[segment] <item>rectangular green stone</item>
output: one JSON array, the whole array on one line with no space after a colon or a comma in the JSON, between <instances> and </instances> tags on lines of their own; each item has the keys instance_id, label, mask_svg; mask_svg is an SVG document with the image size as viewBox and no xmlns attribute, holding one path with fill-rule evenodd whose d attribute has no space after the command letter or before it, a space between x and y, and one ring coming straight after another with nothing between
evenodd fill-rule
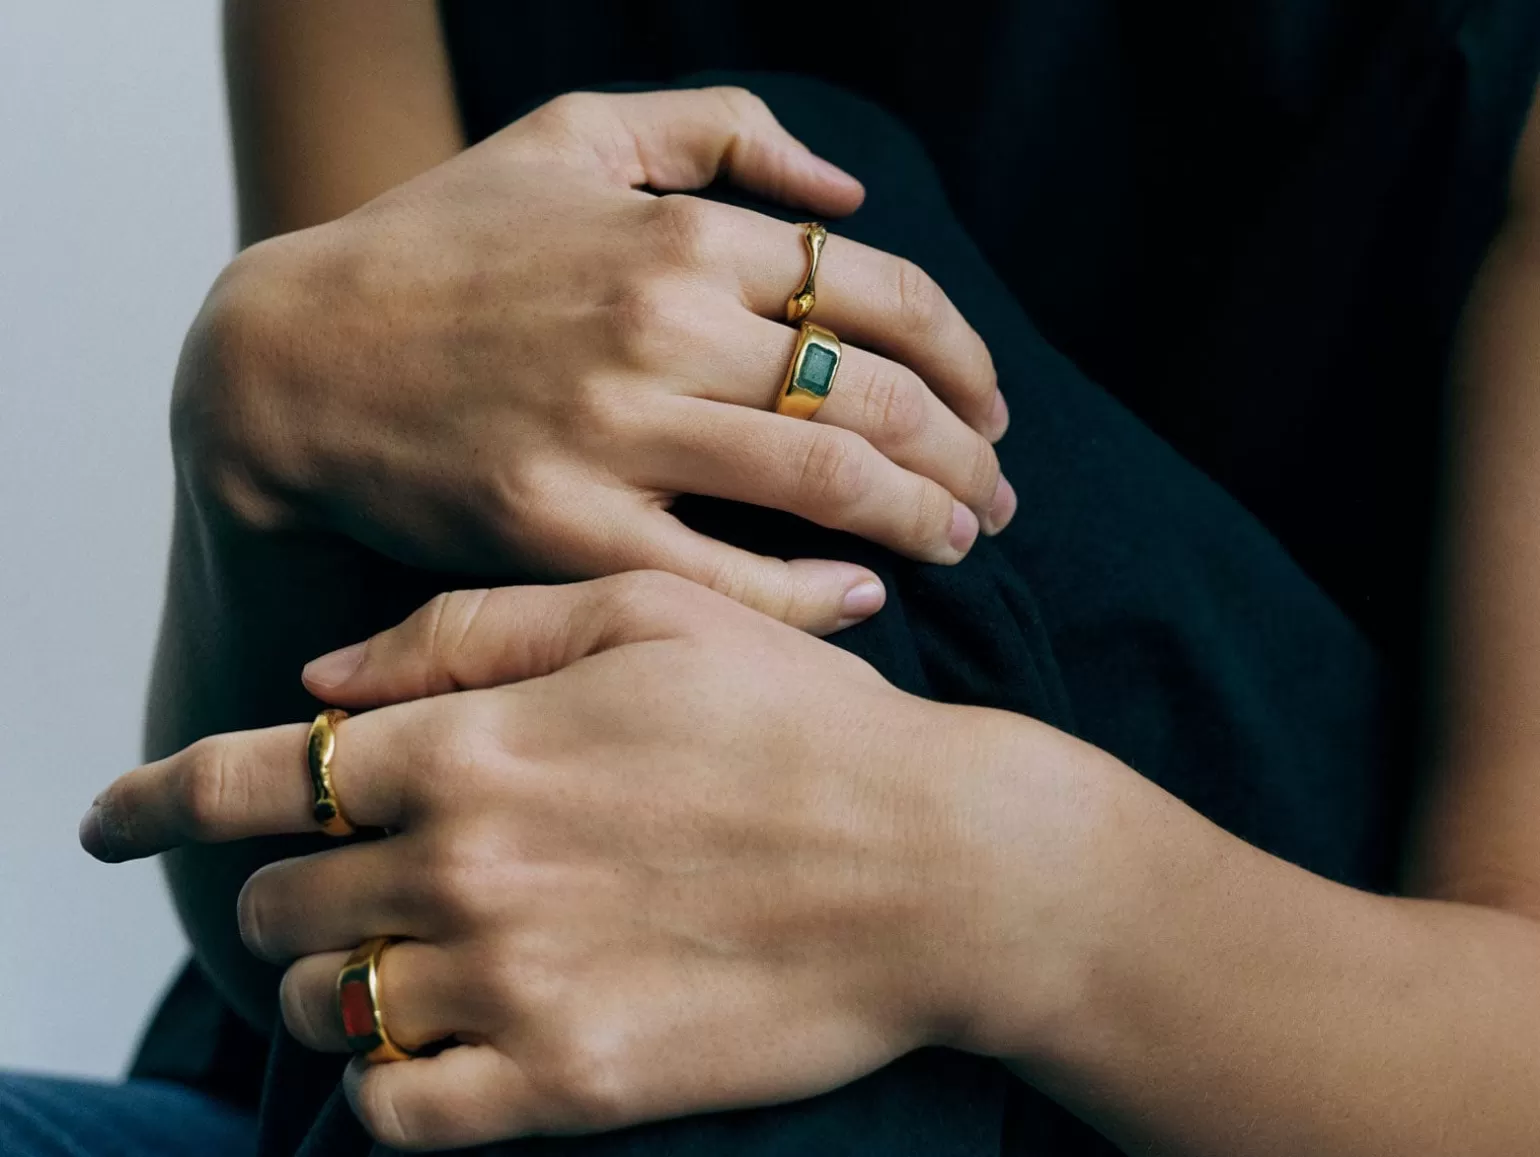
<instances>
[{"instance_id":1,"label":"rectangular green stone","mask_svg":"<svg viewBox=\"0 0 1540 1157\"><path fill-rule=\"evenodd\" d=\"M825 397L830 390L837 362L835 355L822 346L810 342L805 349L794 383L800 389L819 397Z\"/></svg>"}]
</instances>

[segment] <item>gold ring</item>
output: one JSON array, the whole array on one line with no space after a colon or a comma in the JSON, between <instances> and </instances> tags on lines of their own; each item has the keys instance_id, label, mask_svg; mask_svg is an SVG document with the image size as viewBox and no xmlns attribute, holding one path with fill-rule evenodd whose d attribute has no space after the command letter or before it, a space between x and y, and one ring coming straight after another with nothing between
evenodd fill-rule
<instances>
[{"instance_id":1,"label":"gold ring","mask_svg":"<svg viewBox=\"0 0 1540 1157\"><path fill-rule=\"evenodd\" d=\"M800 322L811 314L816 304L815 281L822 249L827 237L825 226L815 222L800 224L808 252L808 271L802 286L788 298L786 305L786 321L794 324Z\"/></svg>"},{"instance_id":2,"label":"gold ring","mask_svg":"<svg viewBox=\"0 0 1540 1157\"><path fill-rule=\"evenodd\" d=\"M331 775L331 765L336 746L337 725L348 716L346 711L328 709L317 715L309 730L306 750L307 762L314 798L312 813L316 822L326 834L337 837L351 836L357 830L344 813L334 790Z\"/></svg>"},{"instance_id":3,"label":"gold ring","mask_svg":"<svg viewBox=\"0 0 1540 1157\"><path fill-rule=\"evenodd\" d=\"M337 979L337 995L348 1048L373 1063L391 1062L410 1059L415 1053L396 1044L387 1032L379 1000L379 968L385 949L396 941L388 936L367 940L357 948L342 967Z\"/></svg>"},{"instance_id":4,"label":"gold ring","mask_svg":"<svg viewBox=\"0 0 1540 1157\"><path fill-rule=\"evenodd\" d=\"M841 342L832 331L805 320L799 327L799 338L780 390L775 407L775 413L802 419L812 419L831 392L841 357Z\"/></svg>"}]
</instances>

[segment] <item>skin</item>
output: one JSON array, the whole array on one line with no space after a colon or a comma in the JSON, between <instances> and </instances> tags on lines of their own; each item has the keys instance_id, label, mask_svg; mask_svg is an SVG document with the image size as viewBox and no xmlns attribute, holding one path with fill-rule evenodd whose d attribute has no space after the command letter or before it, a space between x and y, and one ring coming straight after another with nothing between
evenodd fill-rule
<instances>
[{"instance_id":1,"label":"skin","mask_svg":"<svg viewBox=\"0 0 1540 1157\"><path fill-rule=\"evenodd\" d=\"M448 74L438 36L414 3L357 8L234 4L227 15L231 100L247 239L269 227L289 230L248 247L219 279L186 337L171 416L179 489L166 608L151 693L147 749L163 755L206 733L304 715L314 707L292 675L315 652L396 621L427 594L455 585L443 572L575 578L654 566L698 580L790 623L823 634L875 612L885 596L870 571L839 562L761 558L689 531L667 509L682 489L776 506L942 564L959 560L980 532L1003 528L1016 506L990 446L1008 421L987 349L933 282L916 266L835 236L825 248L817 315L848 337L837 390L812 423L766 413L791 352L792 330L775 322L806 264L795 226L688 197L640 191L698 188L720 173L763 195L831 215L855 208L863 190L786 134L756 97L739 90L562 98L464 153L443 112ZM286 845L254 843L168 856L169 879L196 953L229 1002L257 1026L271 1023L276 977L241 947L230 913L241 882ZM321 217L366 194L365 173L404 180L334 221ZM449 156L412 180L407 168Z\"/></svg>"},{"instance_id":2,"label":"skin","mask_svg":"<svg viewBox=\"0 0 1540 1157\"><path fill-rule=\"evenodd\" d=\"M1413 841L1403 897L1370 896L1323 881L1235 840L1103 753L1018 716L916 702L837 649L678 577L634 575L554 590L531 588L439 598L401 627L307 672L309 689L340 705L390 705L344 724L339 792L360 821L398 829L386 842L330 847L262 869L241 892L239 926L254 954L287 967L281 1010L289 1029L318 1049L339 1047L330 987L343 949L376 932L412 936L387 954L385 1002L401 1036L414 1042L454 1032L465 1043L431 1060L350 1069L347 1091L365 1127L392 1146L423 1149L527 1132L589 1130L696 1109L798 1097L842 1082L920 1044L941 1043L1000 1057L1132 1152L1196 1155L1525 1153L1540 1134L1540 923L1533 703L1540 686L1540 629L1531 594L1540 578L1540 345L1540 115L1523 141L1511 212L1470 305L1461 360L1450 542L1446 737ZM299 695L271 689L284 665L369 631L413 596L411 579L312 521L256 517L231 495L273 500L263 485L210 486L187 459L151 743L167 754L207 732L303 716ZM257 863L298 849L245 840L310 829L295 725L211 739L130 773L105 793L82 827L87 848L110 860L172 849L179 902L214 980L257 1020L272 983L222 937L233 889ZM216 327L189 340L188 375L237 373L264 343Z\"/></svg>"}]
</instances>

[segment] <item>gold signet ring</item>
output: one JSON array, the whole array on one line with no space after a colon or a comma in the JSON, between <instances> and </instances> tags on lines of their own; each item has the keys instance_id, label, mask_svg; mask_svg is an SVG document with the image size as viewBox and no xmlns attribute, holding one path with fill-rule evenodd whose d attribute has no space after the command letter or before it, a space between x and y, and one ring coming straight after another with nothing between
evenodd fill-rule
<instances>
[{"instance_id":1,"label":"gold signet ring","mask_svg":"<svg viewBox=\"0 0 1540 1157\"><path fill-rule=\"evenodd\" d=\"M841 344L834 332L805 320L799 327L799 337L779 393L775 408L775 413L803 419L812 419L832 390L841 357Z\"/></svg>"}]
</instances>

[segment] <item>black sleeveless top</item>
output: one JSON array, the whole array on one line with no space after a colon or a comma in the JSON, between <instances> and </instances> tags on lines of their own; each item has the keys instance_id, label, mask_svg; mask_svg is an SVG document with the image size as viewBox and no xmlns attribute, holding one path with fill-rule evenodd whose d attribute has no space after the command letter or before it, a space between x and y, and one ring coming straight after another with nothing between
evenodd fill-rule
<instances>
[{"instance_id":1,"label":"black sleeveless top","mask_svg":"<svg viewBox=\"0 0 1540 1157\"><path fill-rule=\"evenodd\" d=\"M1050 341L1256 515L1401 672L1415 672L1423 630L1444 391L1454 328L1477 266L1502 217L1513 153L1540 75L1540 4L1533 0L1203 0L972 0L947 6L831 0L791 14L768 5L706 0L564 0L560 3L442 0L442 12L468 137L484 138L548 95L615 81L659 82L710 68L810 73L868 97L900 117L926 145L961 222ZM254 1106L267 1047L222 1006L194 967L169 994L147 1035L135 1072L184 1080ZM293 1090L307 1078L301 1067L276 1065L270 1078ZM326 1138L312 1135L305 1152L325 1155Z\"/></svg>"},{"instance_id":2,"label":"black sleeveless top","mask_svg":"<svg viewBox=\"0 0 1540 1157\"><path fill-rule=\"evenodd\" d=\"M868 97L899 116L926 144L961 221L1050 341L1255 513L1339 603L1387 649L1419 637L1439 413L1452 327L1475 265L1501 215L1512 152L1531 100L1540 50L1540 5L1526 0L1189 0L1154 5L1118 0L980 0L948 5L827 0L810 10L712 0L566 0L559 4L447 0L441 4L466 128L472 141L496 131L541 97L614 80L661 81L708 68L775 70L813 74Z\"/></svg>"}]
</instances>

